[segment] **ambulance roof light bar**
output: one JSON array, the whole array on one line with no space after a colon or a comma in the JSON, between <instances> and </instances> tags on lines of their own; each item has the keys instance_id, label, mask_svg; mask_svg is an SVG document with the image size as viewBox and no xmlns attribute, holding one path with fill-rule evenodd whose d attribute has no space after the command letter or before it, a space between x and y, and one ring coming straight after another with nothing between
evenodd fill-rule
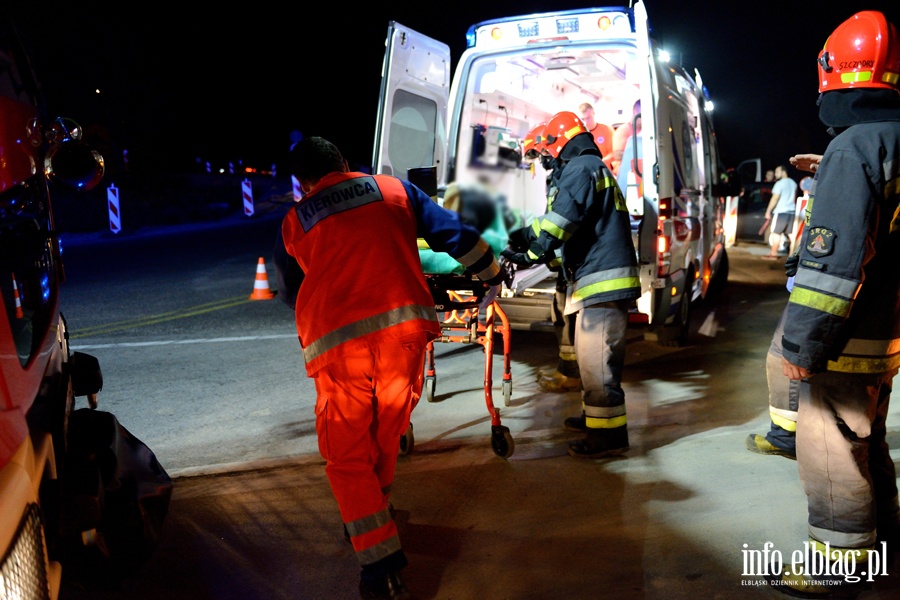
<instances>
[{"instance_id":1,"label":"ambulance roof light bar","mask_svg":"<svg viewBox=\"0 0 900 600\"><path fill-rule=\"evenodd\" d=\"M611 38L630 36L634 31L634 15L631 9L620 7L580 9L546 13L538 13L516 17L484 21L471 26L466 33L467 48L480 47L499 47L553 41L576 41L582 39L594 40L600 37L607 36Z\"/></svg>"}]
</instances>

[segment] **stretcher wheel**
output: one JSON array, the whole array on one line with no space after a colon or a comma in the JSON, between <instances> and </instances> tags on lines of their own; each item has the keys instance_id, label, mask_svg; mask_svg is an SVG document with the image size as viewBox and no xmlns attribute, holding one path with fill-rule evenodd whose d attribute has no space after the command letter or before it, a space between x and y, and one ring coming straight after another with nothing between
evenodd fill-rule
<instances>
[{"instance_id":1,"label":"stretcher wheel","mask_svg":"<svg viewBox=\"0 0 900 600\"><path fill-rule=\"evenodd\" d=\"M399 453L402 455L407 455L412 453L415 444L413 428L412 422L410 422L409 426L404 434L400 436Z\"/></svg>"},{"instance_id":2,"label":"stretcher wheel","mask_svg":"<svg viewBox=\"0 0 900 600\"><path fill-rule=\"evenodd\" d=\"M429 402L434 402L434 398L436 383L436 376L426 376L424 384L426 400Z\"/></svg>"},{"instance_id":3,"label":"stretcher wheel","mask_svg":"<svg viewBox=\"0 0 900 600\"><path fill-rule=\"evenodd\" d=\"M504 426L492 426L491 446L496 456L503 458L508 458L513 455L515 444L508 428Z\"/></svg>"},{"instance_id":4,"label":"stretcher wheel","mask_svg":"<svg viewBox=\"0 0 900 600\"><path fill-rule=\"evenodd\" d=\"M504 380L502 383L502 393L505 407L509 407L510 405L512 389L512 380Z\"/></svg>"}]
</instances>

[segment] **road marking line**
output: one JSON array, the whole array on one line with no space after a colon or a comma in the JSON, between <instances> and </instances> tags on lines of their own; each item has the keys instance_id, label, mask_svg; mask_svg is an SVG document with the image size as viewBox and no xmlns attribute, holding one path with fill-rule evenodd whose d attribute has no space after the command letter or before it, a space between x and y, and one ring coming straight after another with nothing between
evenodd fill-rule
<instances>
[{"instance_id":1,"label":"road marking line","mask_svg":"<svg viewBox=\"0 0 900 600\"><path fill-rule=\"evenodd\" d=\"M69 339L78 339L128 330L134 328L161 323L198 315L245 304L249 304L251 300L245 296L239 296L199 305L196 306L138 318L100 325L94 327L80 329L78 333L70 334Z\"/></svg>"},{"instance_id":2,"label":"road marking line","mask_svg":"<svg viewBox=\"0 0 900 600\"><path fill-rule=\"evenodd\" d=\"M272 335L246 336L232 337L190 339L188 340L166 340L139 342L128 342L101 344L89 344L72 346L73 350L113 348L120 347L145 347L184 344L193 344L252 341L279 339L297 339L296 334L274 334Z\"/></svg>"}]
</instances>

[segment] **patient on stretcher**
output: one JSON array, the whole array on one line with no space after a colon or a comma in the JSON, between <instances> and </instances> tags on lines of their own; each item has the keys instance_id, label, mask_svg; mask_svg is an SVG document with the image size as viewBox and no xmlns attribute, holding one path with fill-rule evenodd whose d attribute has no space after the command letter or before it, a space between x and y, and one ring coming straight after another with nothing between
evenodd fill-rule
<instances>
[{"instance_id":1,"label":"patient on stretcher","mask_svg":"<svg viewBox=\"0 0 900 600\"><path fill-rule=\"evenodd\" d=\"M501 197L492 193L486 188L477 184L458 184L454 182L450 184L445 192L443 206L460 214L463 221L477 228L496 256L507 246L508 234L504 217L504 203ZM447 253L432 251L424 239L419 238L418 245L423 271L426 275L435 275L464 274L465 268Z\"/></svg>"}]
</instances>

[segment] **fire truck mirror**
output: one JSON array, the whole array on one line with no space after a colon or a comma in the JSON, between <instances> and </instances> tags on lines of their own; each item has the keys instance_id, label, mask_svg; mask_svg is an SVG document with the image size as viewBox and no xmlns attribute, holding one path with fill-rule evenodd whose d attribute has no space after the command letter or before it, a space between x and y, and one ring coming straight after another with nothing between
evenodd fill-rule
<instances>
[{"instance_id":1,"label":"fire truck mirror","mask_svg":"<svg viewBox=\"0 0 900 600\"><path fill-rule=\"evenodd\" d=\"M80 140L68 138L52 146L48 151L44 161L44 171L50 181L81 191L88 191L96 187L102 179L105 171L104 159L99 153Z\"/></svg>"}]
</instances>

